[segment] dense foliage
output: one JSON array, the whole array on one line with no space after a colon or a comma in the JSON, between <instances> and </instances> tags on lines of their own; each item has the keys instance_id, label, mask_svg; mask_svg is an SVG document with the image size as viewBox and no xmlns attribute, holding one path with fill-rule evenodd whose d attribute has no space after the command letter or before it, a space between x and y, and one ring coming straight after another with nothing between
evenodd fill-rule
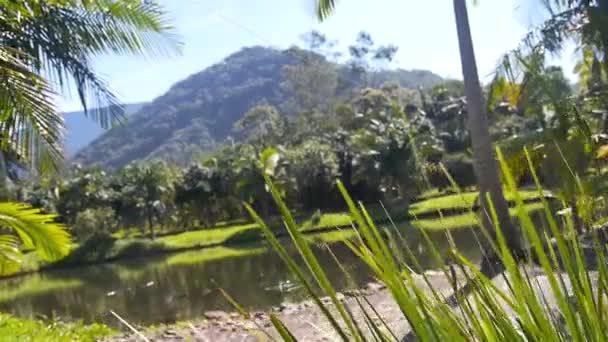
<instances>
[{"instance_id":1,"label":"dense foliage","mask_svg":"<svg viewBox=\"0 0 608 342\"><path fill-rule=\"evenodd\" d=\"M229 56L222 61L173 85L169 91L146 105L124 125L110 130L78 153L74 159L84 165L97 163L106 168L118 168L135 159L161 159L182 165L187 164L193 157L211 152L230 139L240 140L244 134L234 130L234 124L241 119L246 112L257 105L272 105L283 114L294 115L301 111L316 108L324 110L341 100L348 100L356 90L366 86L379 86L389 80L404 87L433 86L439 83L442 78L428 71L387 70L378 68L365 77L348 63L340 64L333 63L334 55L328 46L327 38L322 43L309 44L305 49L294 47L283 51L258 46L245 48ZM379 56L373 60L371 56L359 56L373 61L386 61Z\"/></svg>"},{"instance_id":2,"label":"dense foliage","mask_svg":"<svg viewBox=\"0 0 608 342\"><path fill-rule=\"evenodd\" d=\"M401 209L422 191L431 187L449 191L452 186L442 167L450 173L460 187L469 187L475 184L470 153L470 141L465 125L467 112L461 82L451 81L442 83L429 89L408 89L388 82L379 88L362 88L345 101L337 101L332 105L288 115L277 107L266 104L251 106L235 124L232 130L241 136L241 141L222 145L213 153L193 158L189 166L183 167L159 159L132 162L114 171L108 172L97 166L89 167L75 166L63 174L22 183L20 196L22 200L57 214L79 239L85 239L97 232L114 233L120 230L140 230L142 235L154 237L161 226L164 233L212 227L220 222L245 218L241 203L248 203L265 217L276 215L262 175L267 173L281 190L287 203L303 215L344 209L334 180L340 179L354 196L367 203L375 204L382 200L386 205L400 204ZM528 115L505 103L494 86L486 92L493 97L491 117L493 137L507 146L516 135L536 135L539 128L553 123L543 123L537 115ZM300 84L300 92L305 93L306 87Z\"/></svg>"}]
</instances>

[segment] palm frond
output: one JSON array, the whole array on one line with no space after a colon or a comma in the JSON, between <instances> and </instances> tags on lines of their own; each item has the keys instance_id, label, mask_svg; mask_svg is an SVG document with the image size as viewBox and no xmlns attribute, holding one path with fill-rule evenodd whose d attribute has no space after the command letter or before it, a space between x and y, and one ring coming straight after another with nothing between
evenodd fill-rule
<instances>
[{"instance_id":1,"label":"palm frond","mask_svg":"<svg viewBox=\"0 0 608 342\"><path fill-rule=\"evenodd\" d=\"M61 87L63 91L69 91L74 86L87 115L107 128L122 121L124 113L121 103L105 82L93 70L90 58L108 53L146 55L170 54L171 51L179 51L181 46L176 35L168 24L165 12L156 4L151 2L107 1L83 2L75 1L68 5L63 6L36 1L29 4L36 14L24 18L18 26L2 30L8 33L2 38L3 44L11 46L32 56L34 62L30 65L35 71L46 76Z\"/></svg>"},{"instance_id":2,"label":"palm frond","mask_svg":"<svg viewBox=\"0 0 608 342\"><path fill-rule=\"evenodd\" d=\"M74 88L86 115L106 129L124 121L124 110L122 104L103 79L96 74L91 61L93 57L109 53L116 54L133 54L146 56L167 55L179 51L181 47L178 37L174 32L162 7L153 1L124 1L102 0L93 1L73 0L56 0L52 2L32 0L17 1L0 1L3 11L0 17L0 80L2 88L0 92L0 142L3 152L18 156L19 162L42 171L56 168L62 159L63 120L51 101L53 94L51 84L67 94Z\"/></svg>"},{"instance_id":3,"label":"palm frond","mask_svg":"<svg viewBox=\"0 0 608 342\"><path fill-rule=\"evenodd\" d=\"M19 248L20 241L17 237L13 235L6 234L4 235L0 235L0 275L13 273L19 270L22 260L23 256Z\"/></svg>"},{"instance_id":4,"label":"palm frond","mask_svg":"<svg viewBox=\"0 0 608 342\"><path fill-rule=\"evenodd\" d=\"M318 0L317 3L316 10L317 8L317 17L322 21L328 18L332 13L335 9L337 1L338 0Z\"/></svg>"},{"instance_id":5,"label":"palm frond","mask_svg":"<svg viewBox=\"0 0 608 342\"><path fill-rule=\"evenodd\" d=\"M64 130L63 120L51 100L54 94L47 82L29 69L24 61L29 57L14 49L0 46L0 148L5 152L9 152L17 156L18 162L40 169L50 166L55 166L54 162L62 158L61 142Z\"/></svg>"},{"instance_id":6,"label":"palm frond","mask_svg":"<svg viewBox=\"0 0 608 342\"><path fill-rule=\"evenodd\" d=\"M43 214L40 210L25 204L8 202L0 203L0 226L13 232L18 236L22 244L27 248L34 248L42 259L50 261L59 259L68 254L70 243L70 236L63 225L54 222L56 215ZM2 245L2 239L0 239L0 245Z\"/></svg>"}]
</instances>

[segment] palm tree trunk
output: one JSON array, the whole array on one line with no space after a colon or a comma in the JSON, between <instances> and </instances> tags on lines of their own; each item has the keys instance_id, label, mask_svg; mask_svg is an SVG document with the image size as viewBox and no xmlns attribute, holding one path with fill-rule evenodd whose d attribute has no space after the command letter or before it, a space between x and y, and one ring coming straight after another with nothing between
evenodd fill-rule
<instances>
[{"instance_id":1,"label":"palm tree trunk","mask_svg":"<svg viewBox=\"0 0 608 342\"><path fill-rule=\"evenodd\" d=\"M467 104L468 118L468 127L472 142L474 162L474 169L479 189L482 209L482 220L484 227L494 234L494 228L489 215L487 196L489 194L498 217L498 222L510 248L517 251L522 249L518 231L511 222L508 210L508 205L505 199L499 178L498 167L489 131L487 117L485 113L470 29L467 9L466 0L453 0L458 37Z\"/></svg>"}]
</instances>

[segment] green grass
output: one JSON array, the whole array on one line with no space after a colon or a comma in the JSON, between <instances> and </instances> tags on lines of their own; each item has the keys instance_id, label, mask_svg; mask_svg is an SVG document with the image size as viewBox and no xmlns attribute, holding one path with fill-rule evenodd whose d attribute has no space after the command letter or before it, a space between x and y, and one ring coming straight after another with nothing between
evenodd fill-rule
<instances>
[{"instance_id":1,"label":"green grass","mask_svg":"<svg viewBox=\"0 0 608 342\"><path fill-rule=\"evenodd\" d=\"M195 264L228 258L243 257L255 255L263 253L267 251L267 248L262 247L250 248L238 248L218 247L214 247L201 251L185 252L173 255L166 259L166 263L171 266Z\"/></svg>"},{"instance_id":2,"label":"green grass","mask_svg":"<svg viewBox=\"0 0 608 342\"><path fill-rule=\"evenodd\" d=\"M442 218L430 219L423 219L412 221L411 224L418 228L429 230L461 229L477 225L478 221L475 213L465 213L463 214L447 216ZM544 209L542 203L533 203L524 205L528 213ZM509 210L512 216L516 215L515 209L513 208Z\"/></svg>"},{"instance_id":3,"label":"green grass","mask_svg":"<svg viewBox=\"0 0 608 342\"><path fill-rule=\"evenodd\" d=\"M442 218L428 219L420 219L409 222L406 226L398 224L398 227L407 227L410 229L413 227L433 231L450 229L451 230L469 228L477 225L478 219L474 213L465 213L457 215L447 216ZM311 235L307 238L312 241L325 242L330 243L348 240L351 240L356 237L356 232L352 229L341 229L333 231L325 232ZM529 214L543 209L542 203L531 203L524 206ZM512 216L516 215L515 209L511 209L510 212Z\"/></svg>"},{"instance_id":4,"label":"green grass","mask_svg":"<svg viewBox=\"0 0 608 342\"><path fill-rule=\"evenodd\" d=\"M81 323L66 323L58 321L45 322L26 319L17 318L11 315L0 313L0 339L7 342L14 341L24 342L31 341L41 342L88 341L96 341L114 334L116 332L104 325L100 324L85 325Z\"/></svg>"},{"instance_id":5,"label":"green grass","mask_svg":"<svg viewBox=\"0 0 608 342\"><path fill-rule=\"evenodd\" d=\"M240 225L221 228L215 228L198 230L160 238L156 240L164 244L169 248L187 248L208 245L224 242L231 236L237 233L257 227L255 224L246 224L244 225Z\"/></svg>"},{"instance_id":6,"label":"green grass","mask_svg":"<svg viewBox=\"0 0 608 342\"><path fill-rule=\"evenodd\" d=\"M332 243L354 239L357 235L355 229L339 229L339 230L317 233L306 237L310 241L319 242Z\"/></svg>"},{"instance_id":7,"label":"green grass","mask_svg":"<svg viewBox=\"0 0 608 342\"><path fill-rule=\"evenodd\" d=\"M466 192L459 194L454 194L433 198L415 203L410 208L410 214L414 215L418 215L430 212L434 212L456 208L464 208L462 209L470 208L476 200L478 193L476 190L471 192ZM538 192L535 190L519 190L519 194L523 200L538 198ZM513 200L514 197L512 193L505 192L505 196L507 200Z\"/></svg>"}]
</instances>

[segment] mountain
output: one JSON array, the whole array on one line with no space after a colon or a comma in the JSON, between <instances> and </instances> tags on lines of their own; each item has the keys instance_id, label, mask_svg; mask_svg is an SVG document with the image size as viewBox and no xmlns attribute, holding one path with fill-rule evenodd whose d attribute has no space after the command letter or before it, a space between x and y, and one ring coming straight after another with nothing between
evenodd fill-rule
<instances>
[{"instance_id":1,"label":"mountain","mask_svg":"<svg viewBox=\"0 0 608 342\"><path fill-rule=\"evenodd\" d=\"M258 104L271 104L288 113L287 105L292 97L288 90L282 85L285 80L283 71L286 66L300 62L299 55L270 48L256 46L243 49L229 56L222 61L173 85L165 94L145 105L122 126L111 129L76 154L74 161L84 164L98 163L103 167L112 169L122 166L135 159L160 158L182 164L188 162L192 156L198 153L211 151L232 134L233 125L249 109ZM442 82L441 77L428 71L418 70L397 70L378 73L373 78L378 82L393 81L410 88L418 86L431 86ZM332 64L341 76L347 73L346 67Z\"/></svg>"},{"instance_id":2,"label":"mountain","mask_svg":"<svg viewBox=\"0 0 608 342\"><path fill-rule=\"evenodd\" d=\"M67 157L72 157L81 149L103 134L106 130L104 129L97 123L85 116L84 111L76 111L74 112L67 112L63 114L64 116L66 130L66 134L64 142L64 149ZM131 104L125 104L125 113L127 117L140 110L145 103L135 103Z\"/></svg>"}]
</instances>

